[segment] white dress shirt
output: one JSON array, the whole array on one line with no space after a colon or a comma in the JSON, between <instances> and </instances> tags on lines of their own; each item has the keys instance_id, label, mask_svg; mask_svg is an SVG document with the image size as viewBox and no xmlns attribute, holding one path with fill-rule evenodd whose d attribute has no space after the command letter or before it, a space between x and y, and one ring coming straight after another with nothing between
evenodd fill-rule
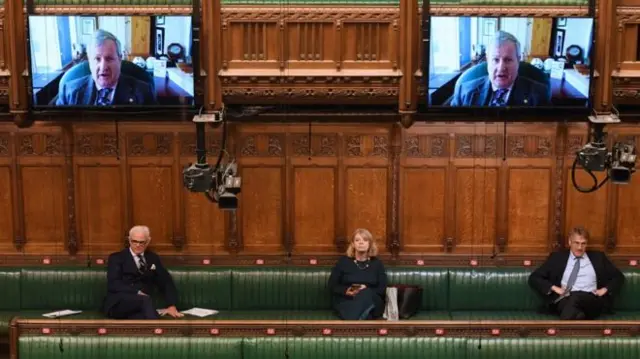
<instances>
[{"instance_id":1,"label":"white dress shirt","mask_svg":"<svg viewBox=\"0 0 640 359\"><path fill-rule=\"evenodd\" d=\"M130 247L130 252L132 255L136 265L139 270L140 268L140 259L137 254L136 255ZM146 259L143 252L141 255L144 259L146 263Z\"/></svg>"}]
</instances>

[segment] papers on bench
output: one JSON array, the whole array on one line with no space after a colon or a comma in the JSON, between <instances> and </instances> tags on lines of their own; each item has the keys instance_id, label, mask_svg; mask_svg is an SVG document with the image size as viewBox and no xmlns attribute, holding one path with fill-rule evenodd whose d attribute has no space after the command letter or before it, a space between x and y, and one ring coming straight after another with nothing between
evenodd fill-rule
<instances>
[{"instance_id":1,"label":"papers on bench","mask_svg":"<svg viewBox=\"0 0 640 359\"><path fill-rule=\"evenodd\" d=\"M57 311L54 312L43 314L44 317L51 318L56 318L61 317L82 313L82 311L78 311L68 310L69 309L65 310Z\"/></svg>"},{"instance_id":2,"label":"papers on bench","mask_svg":"<svg viewBox=\"0 0 640 359\"><path fill-rule=\"evenodd\" d=\"M211 315L217 314L218 312L217 310L213 310L194 307L188 310L183 311L180 313L187 314L199 317L205 317Z\"/></svg>"}]
</instances>

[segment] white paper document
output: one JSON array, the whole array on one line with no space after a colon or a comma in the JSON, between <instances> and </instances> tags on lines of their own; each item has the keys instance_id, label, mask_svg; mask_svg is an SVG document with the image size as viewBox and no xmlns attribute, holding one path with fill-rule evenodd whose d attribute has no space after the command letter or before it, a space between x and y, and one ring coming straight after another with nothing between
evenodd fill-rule
<instances>
[{"instance_id":1,"label":"white paper document","mask_svg":"<svg viewBox=\"0 0 640 359\"><path fill-rule=\"evenodd\" d=\"M187 314L199 317L204 317L216 314L219 312L217 310L213 310L194 307L188 310L183 311L180 313Z\"/></svg>"},{"instance_id":2,"label":"white paper document","mask_svg":"<svg viewBox=\"0 0 640 359\"><path fill-rule=\"evenodd\" d=\"M68 310L69 309L65 310L57 311L54 312L43 314L44 317L51 318L56 318L61 317L82 313L82 311L77 310L79 311Z\"/></svg>"}]
</instances>

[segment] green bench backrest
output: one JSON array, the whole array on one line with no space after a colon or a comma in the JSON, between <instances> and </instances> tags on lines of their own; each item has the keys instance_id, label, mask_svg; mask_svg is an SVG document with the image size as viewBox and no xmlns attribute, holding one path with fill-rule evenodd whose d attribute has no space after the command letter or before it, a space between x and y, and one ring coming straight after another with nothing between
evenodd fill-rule
<instances>
[{"instance_id":1,"label":"green bench backrest","mask_svg":"<svg viewBox=\"0 0 640 359\"><path fill-rule=\"evenodd\" d=\"M449 276L447 268L402 268L386 267L389 285L397 284L412 285L418 285L423 289L422 296L421 310L447 310L449 298Z\"/></svg>"},{"instance_id":2,"label":"green bench backrest","mask_svg":"<svg viewBox=\"0 0 640 359\"><path fill-rule=\"evenodd\" d=\"M232 309L241 310L261 309L266 310L288 309L297 310L322 310L331 309L331 298L327 284L330 274L330 269L321 267L315 268L297 267L266 267L262 268L235 268L232 273Z\"/></svg>"},{"instance_id":3,"label":"green bench backrest","mask_svg":"<svg viewBox=\"0 0 640 359\"><path fill-rule=\"evenodd\" d=\"M232 282L232 269L216 267L214 268L179 268L169 269L178 291L178 308L183 309L188 309L193 307L208 308L218 310L230 310L232 301L231 294Z\"/></svg>"},{"instance_id":4,"label":"green bench backrest","mask_svg":"<svg viewBox=\"0 0 640 359\"><path fill-rule=\"evenodd\" d=\"M478 348L479 340L468 340L468 358L481 359L566 359L606 359L610 358L623 359L635 359L640 358L640 340L635 338L510 338L486 338L481 341L480 349Z\"/></svg>"},{"instance_id":5,"label":"green bench backrest","mask_svg":"<svg viewBox=\"0 0 640 359\"><path fill-rule=\"evenodd\" d=\"M334 337L332 338L246 338L243 343L243 359L280 359L285 358L284 352L288 349L290 359L335 359L339 358L358 359L422 359L426 358L443 359L465 359L466 340L461 338L388 338L354 337L350 338L342 337Z\"/></svg>"},{"instance_id":6,"label":"green bench backrest","mask_svg":"<svg viewBox=\"0 0 640 359\"><path fill-rule=\"evenodd\" d=\"M626 269L622 271L625 276L625 282L622 287L620 293L616 296L616 300L614 302L614 310L625 310L629 311L634 310L640 310L640 269Z\"/></svg>"},{"instance_id":7,"label":"green bench backrest","mask_svg":"<svg viewBox=\"0 0 640 359\"><path fill-rule=\"evenodd\" d=\"M160 359L202 359L206 358L225 359L242 359L242 338L218 338L214 339L194 337L190 338L178 337L146 337L142 336L122 337L98 337L20 336L18 347L18 358L23 359Z\"/></svg>"},{"instance_id":8,"label":"green bench backrest","mask_svg":"<svg viewBox=\"0 0 640 359\"><path fill-rule=\"evenodd\" d=\"M96 310L100 308L107 289L106 284L106 275L103 268L74 268L52 267L50 268L28 268L22 269L21 278L21 309L34 309L57 310L65 309Z\"/></svg>"},{"instance_id":9,"label":"green bench backrest","mask_svg":"<svg viewBox=\"0 0 640 359\"><path fill-rule=\"evenodd\" d=\"M0 268L0 289L2 294L0 294L0 310L16 310L20 309L20 268Z\"/></svg>"},{"instance_id":10,"label":"green bench backrest","mask_svg":"<svg viewBox=\"0 0 640 359\"><path fill-rule=\"evenodd\" d=\"M205 358L228 359L283 359L287 352L290 359L332 359L337 358L360 359L421 359L425 358L444 359L536 359L563 358L598 359L608 358L635 359L640 357L639 338L556 338L480 338L388 337L319 337L297 338L293 337L255 338L146 337L94 336L36 336L20 336L17 355L21 359L118 359L122 358L133 359L200 359Z\"/></svg>"},{"instance_id":11,"label":"green bench backrest","mask_svg":"<svg viewBox=\"0 0 640 359\"><path fill-rule=\"evenodd\" d=\"M543 303L541 296L534 291L528 284L528 277L533 269L515 268L489 268L461 269L451 268L449 272L449 307L450 311L481 310L512 310L535 311L539 309Z\"/></svg>"},{"instance_id":12,"label":"green bench backrest","mask_svg":"<svg viewBox=\"0 0 640 359\"><path fill-rule=\"evenodd\" d=\"M331 310L331 297L327 284L330 272L330 267L177 267L170 269L178 289L180 308L190 308L196 306L221 310L282 310ZM444 310L458 311L481 310L513 310L536 311L542 304L542 298L529 287L527 281L532 268L419 268L387 267L389 284L413 284L423 287L423 293L421 310L429 311ZM3 293L0 297L0 310L35 309L53 310L62 309L98 310L106 293L106 268L53 267L13 268L0 268L0 287ZM626 281L615 304L615 310L626 311L640 310L640 269L624 269ZM158 297L159 304L164 302Z\"/></svg>"}]
</instances>

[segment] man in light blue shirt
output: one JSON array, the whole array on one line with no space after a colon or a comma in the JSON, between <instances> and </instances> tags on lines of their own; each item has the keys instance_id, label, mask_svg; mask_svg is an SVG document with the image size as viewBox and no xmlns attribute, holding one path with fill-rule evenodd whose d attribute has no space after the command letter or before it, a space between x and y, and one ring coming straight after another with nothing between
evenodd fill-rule
<instances>
[{"instance_id":1,"label":"man in light blue shirt","mask_svg":"<svg viewBox=\"0 0 640 359\"><path fill-rule=\"evenodd\" d=\"M603 311L610 312L613 298L618 292L625 280L624 276L609 260L603 252L586 250L589 234L587 230L581 227L576 227L569 234L569 248L551 254L542 266L535 270L529 277L529 284L548 299L551 307L560 314L560 318L569 320L594 319L600 315Z\"/></svg>"}]
</instances>

